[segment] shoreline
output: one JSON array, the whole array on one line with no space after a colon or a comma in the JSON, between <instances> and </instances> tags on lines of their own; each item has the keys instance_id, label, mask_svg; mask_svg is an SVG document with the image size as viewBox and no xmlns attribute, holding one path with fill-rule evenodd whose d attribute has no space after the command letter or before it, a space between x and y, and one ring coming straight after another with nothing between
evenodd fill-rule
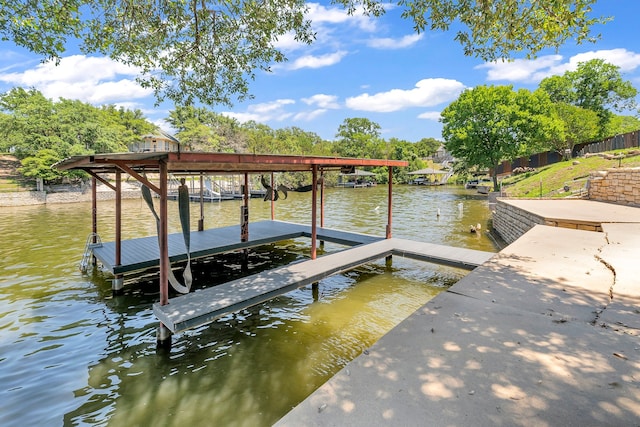
<instances>
[{"instance_id":1,"label":"shoreline","mask_svg":"<svg viewBox=\"0 0 640 427\"><path fill-rule=\"evenodd\" d=\"M67 186L62 186L56 191L31 191L9 192L0 192L0 208L5 207L10 207L31 206L53 204L84 203L92 201L92 194L89 187L82 188ZM122 188L122 199L132 199L141 198L141 192L139 188L133 185L123 183ZM115 192L103 185L99 185L96 189L96 196L98 201L115 200Z\"/></svg>"}]
</instances>

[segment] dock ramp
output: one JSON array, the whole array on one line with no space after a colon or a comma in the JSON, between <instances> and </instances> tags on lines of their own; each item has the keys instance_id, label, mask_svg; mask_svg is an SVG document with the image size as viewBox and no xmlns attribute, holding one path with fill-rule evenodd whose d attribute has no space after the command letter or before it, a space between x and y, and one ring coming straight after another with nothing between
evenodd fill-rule
<instances>
[{"instance_id":1,"label":"dock ramp","mask_svg":"<svg viewBox=\"0 0 640 427\"><path fill-rule=\"evenodd\" d=\"M154 304L153 311L159 320L173 333L182 331L208 323L228 313L238 311L263 302L293 290L321 280L332 275L346 271L387 256L394 255L471 270L489 260L495 253L420 242L403 239L392 238L358 246L312 260L303 261L229 282L213 287L170 299L167 305Z\"/></svg>"}]
</instances>

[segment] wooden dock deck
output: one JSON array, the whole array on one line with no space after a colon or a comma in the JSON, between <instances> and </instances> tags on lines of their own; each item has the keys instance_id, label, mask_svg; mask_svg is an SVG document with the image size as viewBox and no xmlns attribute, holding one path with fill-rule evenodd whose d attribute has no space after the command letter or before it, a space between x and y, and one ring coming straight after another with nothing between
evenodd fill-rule
<instances>
[{"instance_id":1,"label":"wooden dock deck","mask_svg":"<svg viewBox=\"0 0 640 427\"><path fill-rule=\"evenodd\" d=\"M227 313L234 312L260 303L295 289L321 280L334 274L346 271L390 255L397 255L429 262L464 268L470 270L489 260L495 254L487 252L412 241L403 239L392 238L372 242L321 257L317 259L300 262L232 281L227 283L171 299L167 305L154 304L153 310L158 319L173 333L182 331L208 323Z\"/></svg>"},{"instance_id":2,"label":"wooden dock deck","mask_svg":"<svg viewBox=\"0 0 640 427\"><path fill-rule=\"evenodd\" d=\"M241 242L241 234L239 225L190 232L191 259L195 259L300 237L311 237L311 226L307 226L288 222L266 220L249 224L249 241ZM101 262L105 269L113 274L125 274L145 269L159 266L159 256L158 237L154 236L121 241L121 265L115 265L115 242L105 242L101 246L93 248L93 254ZM381 237L317 227L317 239L326 241L351 246L375 242L382 239ZM169 256L170 262L186 261L187 257L182 233L173 233L168 236L169 244Z\"/></svg>"}]
</instances>

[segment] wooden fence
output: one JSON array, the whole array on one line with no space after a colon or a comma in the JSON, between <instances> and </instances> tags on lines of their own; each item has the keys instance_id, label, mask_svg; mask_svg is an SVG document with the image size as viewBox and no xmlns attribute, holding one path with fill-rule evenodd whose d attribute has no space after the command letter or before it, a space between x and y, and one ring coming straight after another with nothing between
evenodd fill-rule
<instances>
[{"instance_id":1,"label":"wooden fence","mask_svg":"<svg viewBox=\"0 0 640 427\"><path fill-rule=\"evenodd\" d=\"M583 143L575 145L572 153L572 157L578 157L583 156L588 153L595 153L620 149L624 149L640 147L640 130L627 133L607 138L601 141ZM516 167L530 167L537 168L556 163L564 159L559 153L553 151L544 152L519 158L512 161L504 161L497 169L497 175L506 175L511 173Z\"/></svg>"}]
</instances>

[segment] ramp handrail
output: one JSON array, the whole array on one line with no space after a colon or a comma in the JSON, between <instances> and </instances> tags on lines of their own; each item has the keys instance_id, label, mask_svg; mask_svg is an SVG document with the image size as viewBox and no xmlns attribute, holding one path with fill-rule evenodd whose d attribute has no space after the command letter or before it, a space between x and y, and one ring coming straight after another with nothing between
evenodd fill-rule
<instances>
[{"instance_id":1,"label":"ramp handrail","mask_svg":"<svg viewBox=\"0 0 640 427\"><path fill-rule=\"evenodd\" d=\"M98 247L102 247L102 241L97 233L91 232L88 237L86 241L85 248L82 259L80 263L79 268L81 272L85 273L91 263L90 262L92 255L93 248Z\"/></svg>"}]
</instances>

